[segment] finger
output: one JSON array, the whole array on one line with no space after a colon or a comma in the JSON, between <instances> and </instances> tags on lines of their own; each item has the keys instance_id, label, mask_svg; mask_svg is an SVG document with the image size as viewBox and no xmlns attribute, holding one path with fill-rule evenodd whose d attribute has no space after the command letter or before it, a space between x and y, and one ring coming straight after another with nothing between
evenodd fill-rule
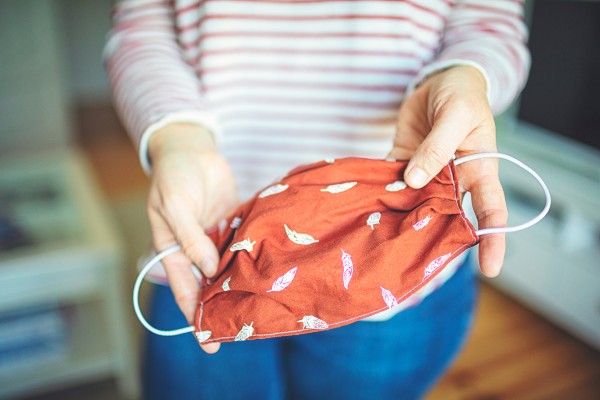
<instances>
[{"instance_id":1,"label":"finger","mask_svg":"<svg viewBox=\"0 0 600 400\"><path fill-rule=\"evenodd\" d=\"M217 249L211 239L205 233L203 229L194 217L195 211L179 204L178 206L169 208L167 222L176 239L176 242L180 244L185 254L201 271L206 277L212 277L216 273L219 258Z\"/></svg>"},{"instance_id":2,"label":"finger","mask_svg":"<svg viewBox=\"0 0 600 400\"><path fill-rule=\"evenodd\" d=\"M192 271L192 264L190 260L183 252L179 251L164 258L162 262L165 268L169 285L173 293L176 303L184 315L188 323L192 324L197 306L197 300L200 289L200 284L197 278ZM157 251L161 251L171 246L177 242L168 225L161 216L151 211L149 215L151 226L154 246Z\"/></svg>"},{"instance_id":3,"label":"finger","mask_svg":"<svg viewBox=\"0 0 600 400\"><path fill-rule=\"evenodd\" d=\"M505 227L508 220L508 214L503 190L496 172L489 174L485 174L473 184L470 188L474 210L477 217L478 225L479 229ZM499 274L503 263L505 252L505 234L501 233L480 236L479 255L480 268L483 274L488 277L494 277ZM489 165L481 169L492 169L492 171L497 168L497 162L494 160L480 160L479 163ZM490 167L494 163L496 167Z\"/></svg>"},{"instance_id":4,"label":"finger","mask_svg":"<svg viewBox=\"0 0 600 400\"><path fill-rule=\"evenodd\" d=\"M472 128L464 129L473 125L467 113L453 112L446 112L440 114L429 133L418 147L410 161L405 172L405 180L408 185L417 189L424 186L448 164L459 146L464 140L467 135L471 132Z\"/></svg>"},{"instance_id":5,"label":"finger","mask_svg":"<svg viewBox=\"0 0 600 400\"><path fill-rule=\"evenodd\" d=\"M210 343L206 344L202 344L200 345L201 349L207 353L208 354L213 354L217 352L220 348L220 343Z\"/></svg>"},{"instance_id":6,"label":"finger","mask_svg":"<svg viewBox=\"0 0 600 400\"><path fill-rule=\"evenodd\" d=\"M409 160L415 153L419 145L429 131L429 124L426 117L426 113L421 112L415 105L419 100L411 98L404 103L399 110L397 126L392 150L387 156L402 160ZM419 95L417 92L413 96Z\"/></svg>"},{"instance_id":7,"label":"finger","mask_svg":"<svg viewBox=\"0 0 600 400\"><path fill-rule=\"evenodd\" d=\"M182 252L176 252L166 257L162 261L166 271L168 280L176 302L189 324L194 326L194 321L197 305L197 301L200 290L200 285L196 277L192 271L192 264L189 258ZM154 212L150 212L150 218L154 243L154 247L158 250L166 249L171 245L175 243L175 238L168 225L161 216ZM200 344L201 349L209 354L214 354L220 349L220 343Z\"/></svg>"},{"instance_id":8,"label":"finger","mask_svg":"<svg viewBox=\"0 0 600 400\"><path fill-rule=\"evenodd\" d=\"M191 206L180 198L174 198L167 200L162 199L161 204L166 204L157 209L150 208L148 213L153 215L157 225L163 220L167 226L161 225L162 229L168 231L169 238L174 237L175 241L180 245L184 253L200 270L206 277L212 277L217 271L217 265L219 258L217 250L213 242L204 232L202 227L194 217L197 213L193 206ZM162 232L152 232L155 239L157 234Z\"/></svg>"},{"instance_id":9,"label":"finger","mask_svg":"<svg viewBox=\"0 0 600 400\"><path fill-rule=\"evenodd\" d=\"M193 326L194 317L198 303L198 299L200 291L200 285L197 279L194 275L191 269L191 263L188 262L188 268L180 268L179 266L165 265L165 269L167 273L167 278L177 304L186 318L189 324Z\"/></svg>"}]
</instances>

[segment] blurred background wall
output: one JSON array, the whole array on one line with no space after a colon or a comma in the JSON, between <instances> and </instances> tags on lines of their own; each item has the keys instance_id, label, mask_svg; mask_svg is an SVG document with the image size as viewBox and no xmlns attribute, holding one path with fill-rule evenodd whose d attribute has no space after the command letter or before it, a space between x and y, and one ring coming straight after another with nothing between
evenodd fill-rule
<instances>
[{"instance_id":1,"label":"blurred background wall","mask_svg":"<svg viewBox=\"0 0 600 400\"><path fill-rule=\"evenodd\" d=\"M0 154L62 144L72 140L74 126L72 110L77 104L106 103L110 102L110 94L101 59L101 55L105 36L110 27L111 0L47 0L42 1L6 1L1 4L0 22L2 33L0 40L0 82L2 89L0 108L2 123L0 127Z\"/></svg>"},{"instance_id":2,"label":"blurred background wall","mask_svg":"<svg viewBox=\"0 0 600 400\"><path fill-rule=\"evenodd\" d=\"M59 0L59 6L64 19L64 37L67 50L66 54L68 66L71 98L79 104L110 103L110 92L101 59L101 55L106 35L111 26L110 15L113 1L107 0Z\"/></svg>"}]
</instances>

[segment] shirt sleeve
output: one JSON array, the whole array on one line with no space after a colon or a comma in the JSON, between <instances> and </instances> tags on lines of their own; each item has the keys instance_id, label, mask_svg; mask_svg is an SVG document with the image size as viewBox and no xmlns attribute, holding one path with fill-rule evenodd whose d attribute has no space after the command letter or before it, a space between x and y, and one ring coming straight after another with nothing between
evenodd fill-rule
<instances>
[{"instance_id":1,"label":"shirt sleeve","mask_svg":"<svg viewBox=\"0 0 600 400\"><path fill-rule=\"evenodd\" d=\"M138 145L140 161L145 171L149 173L151 168L147 153L147 147L150 136L156 131L169 123L182 122L198 124L211 131L217 137L219 133L219 125L215 116L204 99L200 83L193 68L186 63L176 39L172 3L168 1L144 0L123 0L116 5L113 14L113 28L109 33L104 52L104 59L117 111L133 141Z\"/></svg>"},{"instance_id":2,"label":"shirt sleeve","mask_svg":"<svg viewBox=\"0 0 600 400\"><path fill-rule=\"evenodd\" d=\"M524 86L530 66L530 54L526 46L527 30L523 17L523 0L458 0L453 4L447 20L443 37L439 51L433 62L426 66L411 83L408 89L408 94L427 76L446 68L457 65L470 65L479 70L486 80L488 101L494 114L499 114L511 104Z\"/></svg>"}]
</instances>

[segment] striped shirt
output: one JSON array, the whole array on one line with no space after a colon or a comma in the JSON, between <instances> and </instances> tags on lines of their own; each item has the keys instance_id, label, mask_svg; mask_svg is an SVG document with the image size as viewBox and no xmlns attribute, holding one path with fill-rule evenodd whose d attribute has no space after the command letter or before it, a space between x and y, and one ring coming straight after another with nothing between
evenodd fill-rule
<instances>
[{"instance_id":1,"label":"striped shirt","mask_svg":"<svg viewBox=\"0 0 600 400\"><path fill-rule=\"evenodd\" d=\"M467 64L479 69L487 80L488 98L493 111L498 114L513 101L525 82L529 66L529 54L525 46L527 33L522 14L524 5L518 0L278 0L125 0L116 5L113 15L114 24L105 49L105 59L117 109L125 126L138 146L142 167L150 172L146 143L154 131L170 123L185 122L203 125L214 134L221 153L229 162L242 198L249 198L259 189L276 180L297 165L328 158L353 156L383 158L391 149L398 109L403 99L427 75L452 65ZM434 286L453 272L449 267Z\"/></svg>"}]
</instances>

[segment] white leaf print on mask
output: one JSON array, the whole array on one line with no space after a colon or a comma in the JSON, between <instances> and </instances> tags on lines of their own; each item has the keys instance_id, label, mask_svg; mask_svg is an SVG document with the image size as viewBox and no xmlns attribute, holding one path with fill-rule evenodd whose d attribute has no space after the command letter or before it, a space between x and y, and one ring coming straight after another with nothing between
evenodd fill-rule
<instances>
[{"instance_id":1,"label":"white leaf print on mask","mask_svg":"<svg viewBox=\"0 0 600 400\"><path fill-rule=\"evenodd\" d=\"M358 183L356 182L345 182L347 183L334 184L330 185L326 188L325 189L321 189L321 192L327 192L335 194L343 192L353 187Z\"/></svg>"},{"instance_id":2,"label":"white leaf print on mask","mask_svg":"<svg viewBox=\"0 0 600 400\"><path fill-rule=\"evenodd\" d=\"M427 225L432 219L432 217L428 215L425 218L419 221L413 225L413 228L417 231L421 229Z\"/></svg>"},{"instance_id":3,"label":"white leaf print on mask","mask_svg":"<svg viewBox=\"0 0 600 400\"><path fill-rule=\"evenodd\" d=\"M425 269L424 279L425 279L434 273L451 255L451 253L448 253L433 260Z\"/></svg>"},{"instance_id":4,"label":"white leaf print on mask","mask_svg":"<svg viewBox=\"0 0 600 400\"><path fill-rule=\"evenodd\" d=\"M297 244L303 245L307 245L315 243L319 241L315 239L311 236L307 234L298 233L292 230L285 224L284 223L284 227L287 235L289 239L293 242Z\"/></svg>"},{"instance_id":5,"label":"white leaf print on mask","mask_svg":"<svg viewBox=\"0 0 600 400\"><path fill-rule=\"evenodd\" d=\"M353 264L351 258L351 256L347 253L345 253L343 249L341 249L342 253L343 275L343 283L345 288L348 289L348 286L351 279L353 275Z\"/></svg>"},{"instance_id":6,"label":"white leaf print on mask","mask_svg":"<svg viewBox=\"0 0 600 400\"><path fill-rule=\"evenodd\" d=\"M195 335L199 343L202 343L209 339L212 334L212 331L208 330L204 331L196 332Z\"/></svg>"},{"instance_id":7,"label":"white leaf print on mask","mask_svg":"<svg viewBox=\"0 0 600 400\"><path fill-rule=\"evenodd\" d=\"M288 189L289 185L287 184L276 184L267 188L261 192L258 196L258 198L263 198L276 194L280 193Z\"/></svg>"},{"instance_id":8,"label":"white leaf print on mask","mask_svg":"<svg viewBox=\"0 0 600 400\"><path fill-rule=\"evenodd\" d=\"M408 186L407 185L405 182L401 181L396 181L386 186L386 190L392 192L396 192L404 189Z\"/></svg>"},{"instance_id":9,"label":"white leaf print on mask","mask_svg":"<svg viewBox=\"0 0 600 400\"><path fill-rule=\"evenodd\" d=\"M242 221L240 217L234 217L231 222L230 227L232 229L236 229L240 226L241 222Z\"/></svg>"},{"instance_id":10,"label":"white leaf print on mask","mask_svg":"<svg viewBox=\"0 0 600 400\"><path fill-rule=\"evenodd\" d=\"M244 341L250 337L253 334L254 330L253 326L253 322L249 325L244 324L244 325L236 336L234 340L235 341Z\"/></svg>"},{"instance_id":11,"label":"white leaf print on mask","mask_svg":"<svg viewBox=\"0 0 600 400\"><path fill-rule=\"evenodd\" d=\"M233 252L241 250L245 250L249 252L251 252L256 241L250 242L249 238L242 241L235 243L230 247L230 251Z\"/></svg>"},{"instance_id":12,"label":"white leaf print on mask","mask_svg":"<svg viewBox=\"0 0 600 400\"><path fill-rule=\"evenodd\" d=\"M335 161L335 159L333 158L328 158L324 159L325 162L329 164L333 164Z\"/></svg>"},{"instance_id":13,"label":"white leaf print on mask","mask_svg":"<svg viewBox=\"0 0 600 400\"><path fill-rule=\"evenodd\" d=\"M383 299L386 304L390 309L398 305L397 299L393 295L390 291L380 286Z\"/></svg>"},{"instance_id":14,"label":"white leaf print on mask","mask_svg":"<svg viewBox=\"0 0 600 400\"><path fill-rule=\"evenodd\" d=\"M369 225L370 226L373 231L374 229L374 225L376 224L380 224L381 213L379 212L374 212L368 217L367 221L367 225Z\"/></svg>"},{"instance_id":15,"label":"white leaf print on mask","mask_svg":"<svg viewBox=\"0 0 600 400\"><path fill-rule=\"evenodd\" d=\"M297 271L297 267L294 267L294 268L287 272L282 276L277 279L272 285L272 289L271 290L267 290L267 292L280 291L281 291L291 284L295 276Z\"/></svg>"},{"instance_id":16,"label":"white leaf print on mask","mask_svg":"<svg viewBox=\"0 0 600 400\"><path fill-rule=\"evenodd\" d=\"M223 282L222 287L223 291L230 291L230 288L229 283L231 279L231 277L229 277Z\"/></svg>"},{"instance_id":17,"label":"white leaf print on mask","mask_svg":"<svg viewBox=\"0 0 600 400\"><path fill-rule=\"evenodd\" d=\"M327 323L320 319L314 316L304 316L299 322L303 323L303 328L306 329L327 329L330 327Z\"/></svg>"}]
</instances>

